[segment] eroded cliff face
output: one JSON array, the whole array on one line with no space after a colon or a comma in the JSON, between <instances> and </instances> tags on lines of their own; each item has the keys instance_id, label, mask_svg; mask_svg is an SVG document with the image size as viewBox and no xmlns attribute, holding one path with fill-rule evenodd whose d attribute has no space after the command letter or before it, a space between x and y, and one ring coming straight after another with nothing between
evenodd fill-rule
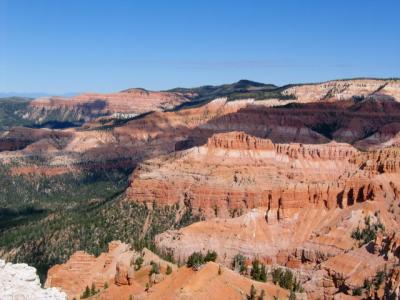
<instances>
[{"instance_id":1,"label":"eroded cliff face","mask_svg":"<svg viewBox=\"0 0 400 300\"><path fill-rule=\"evenodd\" d=\"M0 153L0 158L3 162L8 163L16 159L19 161L19 165L13 168L14 174L31 174L39 172L38 168L43 169L44 173L51 175L52 171L47 169L57 169L56 173L80 172L101 167L107 169L123 166L132 166L145 159L172 152L181 146L185 148L193 143L194 139L190 138L190 133L201 124L213 118L217 118L225 114L234 112L248 105L249 101L228 102L224 99L217 99L204 106L187 110L174 112L156 112L145 117L125 123L120 126L114 126L110 128L103 128L104 124L95 122L88 124L85 128L60 130L36 129L23 128L5 133L1 138L4 150L14 150L21 149L21 151L4 151ZM46 165L32 165L31 156L40 156L47 161ZM47 134L32 134L33 131Z\"/></svg>"},{"instance_id":2,"label":"eroded cliff face","mask_svg":"<svg viewBox=\"0 0 400 300\"><path fill-rule=\"evenodd\" d=\"M400 97L400 82L397 80L383 80L361 79L355 79L353 80L335 80L317 84L311 84L297 85L285 89L283 93L289 95L295 95L297 100L301 102L330 101L335 101L348 100L354 97L363 98L369 96L378 96L383 95L399 99Z\"/></svg>"},{"instance_id":3,"label":"eroded cliff face","mask_svg":"<svg viewBox=\"0 0 400 300\"><path fill-rule=\"evenodd\" d=\"M393 266L398 259L394 255L389 259L364 247L359 248L358 243L351 234L369 218L383 223L387 233L396 232L399 228L396 220L399 216L398 205L400 193L399 148L393 147L365 152L361 152L350 145L333 142L315 145L303 144L274 144L269 140L251 136L243 132L227 132L213 135L205 145L144 162L134 172L131 185L127 191L127 201L137 201L147 203L149 208L153 205L171 205L182 203L192 208L193 213L202 215L206 220L179 230L171 230L156 236L156 245L166 253L173 253L176 261L185 261L189 255L196 251L216 250L220 261L229 267L234 256L239 253L251 259L258 258L268 264L284 266L298 270L309 296L316 299L323 297L329 299L342 289L339 282L343 281L347 289L356 289L363 285L364 280L373 280L374 276L386 266Z\"/></svg>"},{"instance_id":4,"label":"eroded cliff face","mask_svg":"<svg viewBox=\"0 0 400 300\"><path fill-rule=\"evenodd\" d=\"M274 144L269 140L257 138L241 132L231 132L212 136L206 145L143 162L136 170L131 178L132 182L126 193L129 200L150 204L154 202L160 205L172 205L181 201L191 207L194 213L203 215L207 217L220 216L226 217L239 215L253 208L265 207L269 210L275 210L276 218L281 219L291 215L291 210L316 207L330 209L346 207L358 203L383 197L389 192L380 187L379 181L384 179L374 177L375 169L380 169L382 173L397 174L399 156L397 148L364 154L348 144L330 143L318 145L294 144ZM387 153L384 158L380 152ZM365 154L372 158L364 158ZM273 218L268 213L267 218Z\"/></svg>"},{"instance_id":5,"label":"eroded cliff face","mask_svg":"<svg viewBox=\"0 0 400 300\"><path fill-rule=\"evenodd\" d=\"M28 109L23 114L23 118L33 120L40 125L49 121L66 122L75 122L75 124L81 124L102 116L110 116L114 118L124 119L152 111L163 111L173 109L193 100L196 95L173 92L158 92L141 89L130 89L119 92L106 94L94 93L86 93L68 98L55 96L51 97L39 98L31 102ZM282 88L282 95L294 97L292 100L270 99L258 102L266 106L287 104L292 102L301 103L350 100L354 99L359 100L369 98L400 99L400 84L398 80L384 80L356 79L354 80L338 80L315 84L292 85Z\"/></svg>"},{"instance_id":6,"label":"eroded cliff face","mask_svg":"<svg viewBox=\"0 0 400 300\"><path fill-rule=\"evenodd\" d=\"M30 103L30 108L24 117L28 119L33 119L38 123L42 123L47 120L70 121L81 121L86 122L101 116L113 116L119 118L129 118L152 111L161 111L173 108L190 100L185 95L177 93L159 92L148 91L141 89L131 89L120 92L107 94L91 93L81 94L70 98L56 97L49 97L36 99Z\"/></svg>"},{"instance_id":7,"label":"eroded cliff face","mask_svg":"<svg viewBox=\"0 0 400 300\"><path fill-rule=\"evenodd\" d=\"M4 141L3 150L14 150L23 149L23 151L2 152L0 158L7 162L16 157L23 163L25 157L39 155L48 162L48 165L58 168L69 166L64 171L73 170L96 168L100 164L107 168L124 164L131 167L144 160L176 151L206 144L208 139L215 133L235 131L242 131L257 137L270 139L274 143L324 144L333 141L352 144L360 150L376 149L399 145L400 102L378 98L359 101L322 102L303 104L291 104L274 107L267 106L268 101L241 100L228 102L227 99L217 99L203 106L171 112L157 112L117 125L104 120L93 121L78 129L52 130L41 138L31 139L31 129L22 128L25 132L22 139L15 139L15 134L7 133L2 137Z\"/></svg>"},{"instance_id":8,"label":"eroded cliff face","mask_svg":"<svg viewBox=\"0 0 400 300\"><path fill-rule=\"evenodd\" d=\"M291 143L295 142L309 144L316 144L325 143L331 140L352 144L360 149L367 150L373 147L379 148L384 143L390 143L391 139L396 139L400 117L400 103L393 100L373 99L367 99L360 102L355 101L300 103L276 107L267 107L253 103L235 113L223 115L219 118L215 118L204 124L199 126L203 133L207 132L210 137L214 132L243 131L249 134L264 138L269 138L275 143Z\"/></svg>"}]
</instances>

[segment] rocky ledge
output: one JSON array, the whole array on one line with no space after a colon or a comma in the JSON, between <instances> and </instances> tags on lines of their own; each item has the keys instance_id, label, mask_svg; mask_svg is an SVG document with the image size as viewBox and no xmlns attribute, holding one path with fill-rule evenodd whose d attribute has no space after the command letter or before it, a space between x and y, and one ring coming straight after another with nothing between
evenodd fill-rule
<instances>
[{"instance_id":1,"label":"rocky ledge","mask_svg":"<svg viewBox=\"0 0 400 300\"><path fill-rule=\"evenodd\" d=\"M45 289L41 288L39 277L36 273L36 269L25 264L17 264L7 263L3 260L0 260L0 300L7 300L21 299L26 300L36 299L47 300L66 300L67 298L66 294L60 291L56 288L51 288Z\"/></svg>"}]
</instances>

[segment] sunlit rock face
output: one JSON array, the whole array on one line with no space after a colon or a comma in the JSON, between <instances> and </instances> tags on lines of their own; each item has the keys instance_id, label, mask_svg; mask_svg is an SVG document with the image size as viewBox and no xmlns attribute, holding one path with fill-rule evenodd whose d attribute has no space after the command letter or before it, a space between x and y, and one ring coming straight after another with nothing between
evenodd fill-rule
<instances>
[{"instance_id":1,"label":"sunlit rock face","mask_svg":"<svg viewBox=\"0 0 400 300\"><path fill-rule=\"evenodd\" d=\"M60 291L56 288L49 288L45 289L41 288L39 277L36 273L36 269L25 264L17 264L7 263L3 260L0 260L0 300L13 300L17 299L26 300L30 299L53 300L66 300L67 298L66 294Z\"/></svg>"},{"instance_id":2,"label":"sunlit rock face","mask_svg":"<svg viewBox=\"0 0 400 300\"><path fill-rule=\"evenodd\" d=\"M61 121L67 120L84 121L88 121L100 116L113 116L121 118L131 117L137 115L151 111L161 111L172 108L190 100L182 94L176 93L147 91L143 89L130 89L121 92L105 94L95 93L87 93L74 96L70 98L58 97L48 97L36 99L30 103L30 109L25 117L28 119L33 119L40 122L47 119L55 116Z\"/></svg>"},{"instance_id":3,"label":"sunlit rock face","mask_svg":"<svg viewBox=\"0 0 400 300\"><path fill-rule=\"evenodd\" d=\"M282 219L291 215L294 210L305 208L323 208L327 209L342 208L357 203L384 197L385 192L378 183L385 180L385 176L376 176L380 173L397 175L399 156L397 147L364 153L348 144L332 142L323 144L274 144L268 139L263 139L240 132L213 134L206 145L145 161L134 172L127 193L128 200L151 204L155 201L157 205L172 205L182 202L191 207L194 214L199 214L208 218L215 217L232 217L257 207L266 207L270 212L268 217L272 218L272 210L276 211L276 218Z\"/></svg>"}]
</instances>

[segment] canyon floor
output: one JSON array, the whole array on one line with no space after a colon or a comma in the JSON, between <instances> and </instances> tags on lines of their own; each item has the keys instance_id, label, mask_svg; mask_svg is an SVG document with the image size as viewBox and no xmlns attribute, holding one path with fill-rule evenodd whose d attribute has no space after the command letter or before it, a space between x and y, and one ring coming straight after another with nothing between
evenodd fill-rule
<instances>
[{"instance_id":1,"label":"canyon floor","mask_svg":"<svg viewBox=\"0 0 400 300\"><path fill-rule=\"evenodd\" d=\"M131 89L109 94L88 93L69 98L53 97L34 99L2 99L0 103L0 137L0 258L15 263L26 263L36 268L45 288L72 299L400 299L400 81L393 79L352 79L309 84L293 84L281 87L242 80L233 84L154 92L141 89Z\"/></svg>"}]
</instances>

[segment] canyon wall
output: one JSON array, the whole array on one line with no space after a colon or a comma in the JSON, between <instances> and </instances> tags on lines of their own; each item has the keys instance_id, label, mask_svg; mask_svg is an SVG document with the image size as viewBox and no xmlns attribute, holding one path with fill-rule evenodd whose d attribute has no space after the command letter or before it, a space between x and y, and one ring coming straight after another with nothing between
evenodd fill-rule
<instances>
[{"instance_id":1,"label":"canyon wall","mask_svg":"<svg viewBox=\"0 0 400 300\"><path fill-rule=\"evenodd\" d=\"M332 143L316 145L296 144L274 144L269 140L257 138L241 132L230 132L212 136L206 145L150 160L140 164L132 175L131 184L127 191L127 199L148 204L171 205L182 202L191 207L194 214L200 214L208 217L221 216L235 216L256 207L265 207L269 210L276 210L277 218L281 219L291 215L291 211L307 207L316 207L329 209L340 208L381 197L385 194L377 182L383 178L372 178L378 168L384 174L397 173L399 156L397 148L381 150L365 154L347 144ZM381 152L386 153L386 157L382 156Z\"/></svg>"},{"instance_id":2,"label":"canyon wall","mask_svg":"<svg viewBox=\"0 0 400 300\"><path fill-rule=\"evenodd\" d=\"M141 89L129 89L122 92L105 94L95 93L87 93L74 96L70 98L56 97L51 97L39 98L30 102L30 108L24 117L28 119L34 119L38 123L42 123L47 120L70 121L88 121L101 116L107 116L111 115L118 118L129 118L152 111L161 111L171 109L190 100L187 97L179 93L159 92L148 91Z\"/></svg>"}]
</instances>

